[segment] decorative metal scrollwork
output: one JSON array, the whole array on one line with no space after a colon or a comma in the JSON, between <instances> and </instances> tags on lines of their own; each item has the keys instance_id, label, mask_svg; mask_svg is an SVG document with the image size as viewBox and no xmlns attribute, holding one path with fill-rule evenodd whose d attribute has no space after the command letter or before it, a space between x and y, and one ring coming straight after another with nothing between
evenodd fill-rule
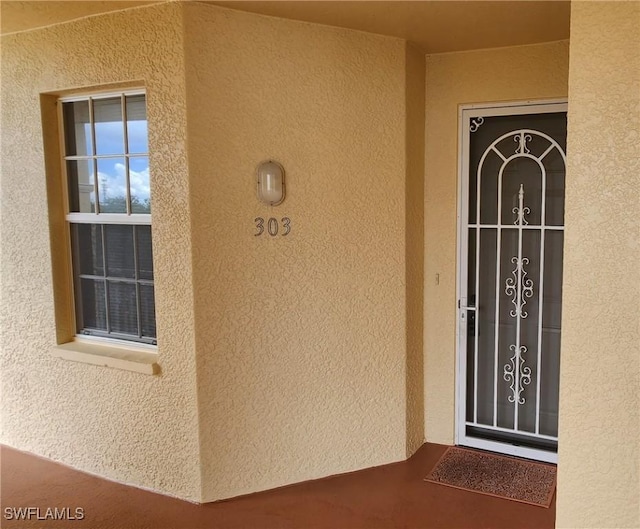
<instances>
[{"instance_id":1,"label":"decorative metal scrollwork","mask_svg":"<svg viewBox=\"0 0 640 529\"><path fill-rule=\"evenodd\" d=\"M545 257L545 213L549 207L547 201L550 178L556 178L555 168L550 172L551 165L556 163L559 155L564 168L567 164L564 149L551 136L531 128L513 128L503 134L497 134L485 149L475 167L475 178L470 178L470 191L476 201L475 220L469 219L469 227L476 230L476 262L470 261L478 278L483 277L482 254L478 247L483 228L494 229L496 234L495 257L491 256L498 276L494 302L495 316L492 335L495 373L488 380L483 377L479 362L473 366L474 379L473 424L485 423L488 428L513 430L516 434L529 433L532 415L535 421L535 431L530 435L547 437L540 429L540 392L545 390L545 370L542 362L546 354L541 336L544 310L543 290L547 261ZM487 123L481 134L488 141L493 118L473 116L476 111L470 111L466 139L470 146L476 146L474 133ZM477 390L485 388L493 404L492 420L484 421L484 396ZM482 221L482 210L491 203L484 201L485 194L498 209L491 222ZM476 358L480 358L480 327L472 327L468 322L467 329L472 328ZM505 425L500 417L508 409L513 415L513 426ZM522 184L517 181L521 178L527 178L527 196ZM481 308L477 306L473 314L478 319ZM482 288L476 283L476 298ZM511 259L511 270L505 261ZM554 160L548 157L553 152ZM493 394L490 387L494 383Z\"/></svg>"},{"instance_id":2,"label":"decorative metal scrollwork","mask_svg":"<svg viewBox=\"0 0 640 529\"><path fill-rule=\"evenodd\" d=\"M511 258L511 262L516 264L511 276L505 280L505 294L512 297L511 301L515 308L510 311L510 316L517 319L519 332L520 320L528 317L528 313L524 309L527 299L532 297L534 292L534 281L527 277L527 271L524 266L530 263L529 258L522 255L522 228L527 222L524 216L530 213L530 209L524 206L524 187L521 183L518 194L518 206L512 210L516 215L515 225L519 226L518 255ZM508 398L509 402L521 405L526 402L522 394L525 386L531 383L531 368L525 366L525 359L523 355L527 352L527 347L520 344L520 336L518 335L515 344L510 346L513 355L508 363L504 365L503 376L504 380L509 383L512 394ZM520 134L521 148L526 149L526 134Z\"/></svg>"},{"instance_id":3,"label":"decorative metal scrollwork","mask_svg":"<svg viewBox=\"0 0 640 529\"><path fill-rule=\"evenodd\" d=\"M471 119L470 130L472 133L476 132L479 128L484 122L484 118L482 117L479 117Z\"/></svg>"},{"instance_id":4,"label":"decorative metal scrollwork","mask_svg":"<svg viewBox=\"0 0 640 529\"><path fill-rule=\"evenodd\" d=\"M526 298L531 298L533 294L534 283L532 279L527 278L527 272L523 266L530 264L529 258L522 256L522 246L519 245L518 255L512 258L511 262L515 264L515 268L512 272L513 277L507 278L505 282L505 294L512 297L512 302L514 306L514 310L510 311L511 318L527 318L528 313L522 309L526 303ZM516 217L514 224L521 226L528 224L524 216L530 213L530 209L524 206L524 187L521 183L518 194L518 206L512 210Z\"/></svg>"},{"instance_id":5,"label":"decorative metal scrollwork","mask_svg":"<svg viewBox=\"0 0 640 529\"><path fill-rule=\"evenodd\" d=\"M523 354L527 352L527 346L521 346L516 349L516 345L511 345L509 350L513 351L513 355L508 363L504 365L503 376L504 380L509 383L512 394L508 397L508 401L512 403L516 402L521 405L525 403L525 398L521 395L524 391L524 386L529 385L531 381L531 368L525 365L526 361ZM516 372L516 366L519 366Z\"/></svg>"},{"instance_id":6,"label":"decorative metal scrollwork","mask_svg":"<svg viewBox=\"0 0 640 529\"><path fill-rule=\"evenodd\" d=\"M520 206L512 209L512 212L516 215L516 219L514 221L514 225L527 225L529 224L525 217L527 215L531 212L529 207L524 207Z\"/></svg>"},{"instance_id":7,"label":"decorative metal scrollwork","mask_svg":"<svg viewBox=\"0 0 640 529\"><path fill-rule=\"evenodd\" d=\"M515 142L520 144L516 149L515 153L518 154L525 154L525 153L529 154L531 151L525 144L532 140L532 135L521 132L513 138Z\"/></svg>"},{"instance_id":8,"label":"decorative metal scrollwork","mask_svg":"<svg viewBox=\"0 0 640 529\"><path fill-rule=\"evenodd\" d=\"M529 259L525 257L519 258L514 256L511 260L516 266L512 272L513 278L507 278L505 282L505 294L509 296L513 296L512 301L514 309L510 311L510 316L514 318L518 317L524 319L528 317L528 313L522 309L526 303L526 298L531 298L533 294L534 283L532 279L526 277L527 273L523 266L529 264Z\"/></svg>"}]
</instances>

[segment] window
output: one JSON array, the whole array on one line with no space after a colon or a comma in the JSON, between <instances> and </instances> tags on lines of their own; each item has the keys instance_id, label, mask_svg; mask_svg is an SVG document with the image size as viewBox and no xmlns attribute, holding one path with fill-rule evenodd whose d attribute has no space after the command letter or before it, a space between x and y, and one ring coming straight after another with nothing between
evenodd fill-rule
<instances>
[{"instance_id":1,"label":"window","mask_svg":"<svg viewBox=\"0 0 640 529\"><path fill-rule=\"evenodd\" d=\"M65 168L68 204L66 219L70 230L74 285L76 330L77 334L152 344L156 342L149 166L145 93L140 91L61 99Z\"/></svg>"}]
</instances>

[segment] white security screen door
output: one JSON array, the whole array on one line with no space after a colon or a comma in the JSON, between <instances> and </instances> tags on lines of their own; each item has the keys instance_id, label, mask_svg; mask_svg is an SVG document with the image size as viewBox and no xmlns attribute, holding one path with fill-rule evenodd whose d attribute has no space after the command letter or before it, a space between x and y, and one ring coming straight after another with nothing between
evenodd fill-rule
<instances>
[{"instance_id":1,"label":"white security screen door","mask_svg":"<svg viewBox=\"0 0 640 529\"><path fill-rule=\"evenodd\" d=\"M467 107L460 110L461 135L459 238L459 267L457 443L555 463L557 450L565 174L566 156L566 102L495 107Z\"/></svg>"}]
</instances>

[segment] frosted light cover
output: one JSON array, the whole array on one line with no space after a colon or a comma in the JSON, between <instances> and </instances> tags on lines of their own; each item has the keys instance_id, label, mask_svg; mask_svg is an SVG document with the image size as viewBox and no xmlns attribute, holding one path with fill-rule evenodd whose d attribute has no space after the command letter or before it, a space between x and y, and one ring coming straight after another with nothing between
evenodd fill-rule
<instances>
[{"instance_id":1,"label":"frosted light cover","mask_svg":"<svg viewBox=\"0 0 640 529\"><path fill-rule=\"evenodd\" d=\"M284 169L279 163L272 161L268 161L260 164L257 170L257 190L258 198L263 202L270 205L279 205L284 199L285 192L284 179Z\"/></svg>"}]
</instances>

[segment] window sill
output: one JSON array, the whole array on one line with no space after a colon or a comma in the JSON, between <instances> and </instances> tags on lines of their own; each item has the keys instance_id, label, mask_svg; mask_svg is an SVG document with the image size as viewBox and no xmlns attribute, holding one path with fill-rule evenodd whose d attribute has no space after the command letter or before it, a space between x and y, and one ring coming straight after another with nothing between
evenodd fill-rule
<instances>
[{"instance_id":1,"label":"window sill","mask_svg":"<svg viewBox=\"0 0 640 529\"><path fill-rule=\"evenodd\" d=\"M94 343L87 341L76 340L71 342L55 346L52 352L53 356L71 361L129 371L150 375L160 374L160 367L157 362L157 354L151 351L135 348L135 346L99 343Z\"/></svg>"}]
</instances>

